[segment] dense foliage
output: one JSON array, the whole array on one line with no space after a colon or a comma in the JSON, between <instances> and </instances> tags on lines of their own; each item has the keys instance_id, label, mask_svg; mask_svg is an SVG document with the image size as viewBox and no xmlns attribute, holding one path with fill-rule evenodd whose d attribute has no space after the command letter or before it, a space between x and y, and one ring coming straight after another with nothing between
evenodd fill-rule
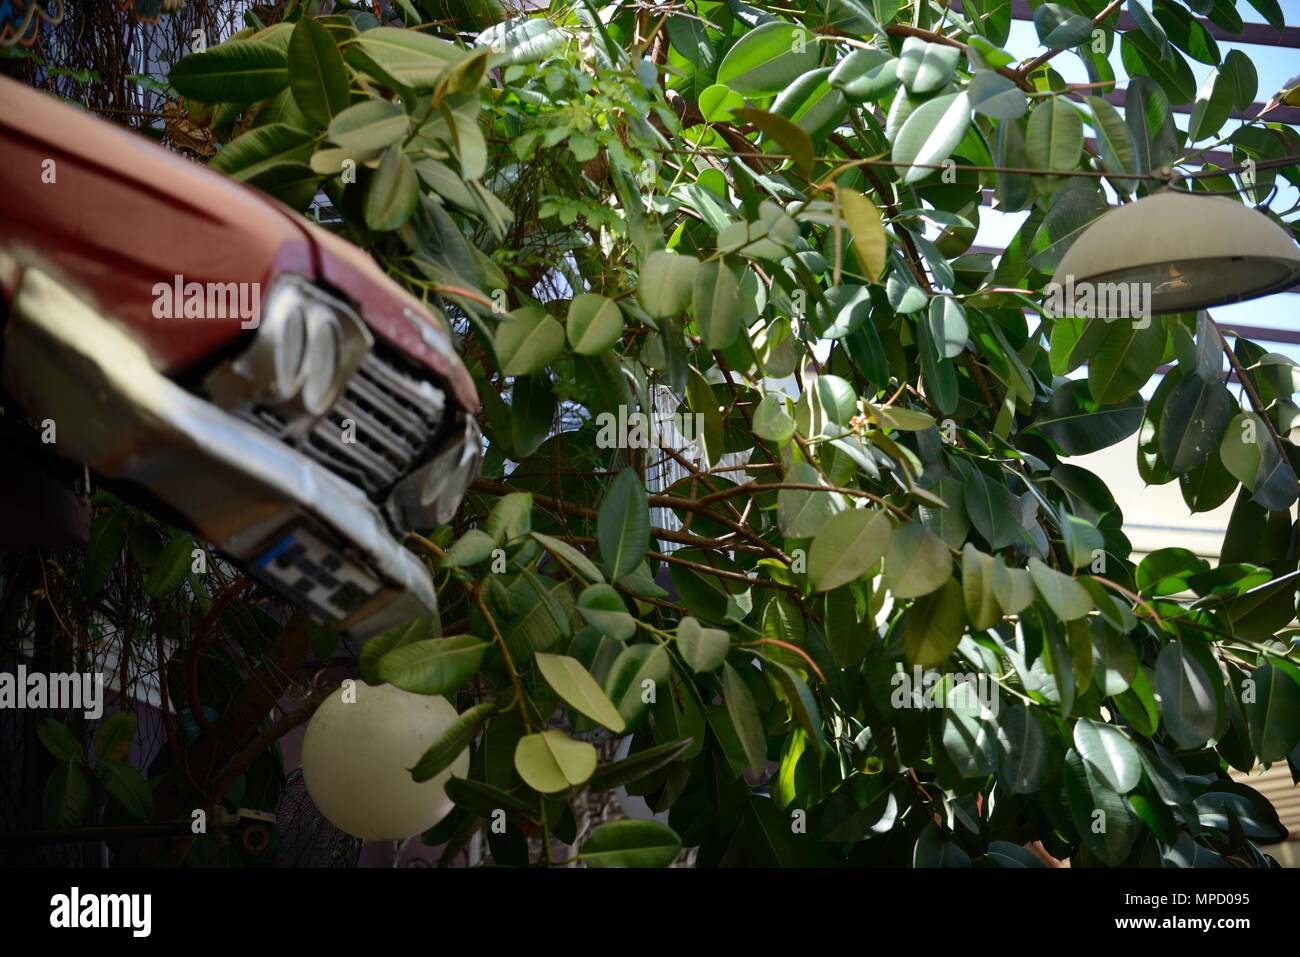
<instances>
[{"instance_id":1,"label":"dense foliage","mask_svg":"<svg viewBox=\"0 0 1300 957\"><path fill-rule=\"evenodd\" d=\"M667 863L681 846L699 846L699 864L1039 864L1027 842L1078 865L1265 863L1256 846L1282 836L1271 806L1227 771L1287 760L1300 742L1300 667L1292 641L1297 592L1296 366L1244 339L1229 340L1206 312L1131 322L1045 316L1042 289L1076 234L1111 205L1169 189L1226 193L1270 216L1275 182L1300 182L1296 133L1266 115L1221 138L1228 115L1258 98L1250 59L1221 51L1194 16L1239 29L1232 3L1128 3L1138 29L1117 30L1117 3L1036 4L1041 53L1023 64L1007 52L1008 5L858 0L572 4L509 20L497 4L410 0L382 24L367 4L250 28L175 64L168 83L219 145L210 166L305 210L322 188L352 239L457 330L482 398L487 466L453 526L426 530L411 545L431 558L443 614L371 641L359 656L362 677L454 699L463 720L412 772L432 777L463 744L473 749L470 779L450 786L458 809L425 840L459 847L502 808L512 836L489 835L498 861L526 863L522 832L572 837L571 794L626 785L669 820L604 826L580 851L593 863ZM1136 434L1143 480L1177 484L1193 512L1237 499L1218 566L1171 547L1132 563L1122 514L1101 478L1070 461ZM988 191L996 209L1029 213L1003 255L970 251ZM638 442L636 415L666 411L697 444ZM1101 96L1115 84L1106 54L1118 43L1128 79L1123 116ZM600 765L590 739L633 735L627 758ZM1188 161L1210 148L1231 150L1236 167L1193 174ZM1081 58L1093 82L1070 87L1052 67L1057 58ZM1186 58L1217 68L1198 93ZM1193 104L1188 132L1175 125L1170 105ZM1151 400L1139 393L1164 368Z\"/></svg>"}]
</instances>

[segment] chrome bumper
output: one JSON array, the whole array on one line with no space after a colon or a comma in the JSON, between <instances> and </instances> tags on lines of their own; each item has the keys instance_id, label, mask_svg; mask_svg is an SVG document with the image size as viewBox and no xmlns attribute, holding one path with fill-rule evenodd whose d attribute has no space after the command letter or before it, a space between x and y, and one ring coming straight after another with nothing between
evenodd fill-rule
<instances>
[{"instance_id":1,"label":"chrome bumper","mask_svg":"<svg viewBox=\"0 0 1300 957\"><path fill-rule=\"evenodd\" d=\"M339 624L354 637L366 637L413 618L437 613L436 595L424 564L395 540L378 508L356 487L252 425L186 391L156 371L146 352L130 336L48 275L28 267L15 296L5 334L3 383L31 417L55 423L55 447L62 456L86 463L100 474L143 486L188 519L202 536L243 564L253 567L291 528L304 527L365 568L384 586Z\"/></svg>"}]
</instances>

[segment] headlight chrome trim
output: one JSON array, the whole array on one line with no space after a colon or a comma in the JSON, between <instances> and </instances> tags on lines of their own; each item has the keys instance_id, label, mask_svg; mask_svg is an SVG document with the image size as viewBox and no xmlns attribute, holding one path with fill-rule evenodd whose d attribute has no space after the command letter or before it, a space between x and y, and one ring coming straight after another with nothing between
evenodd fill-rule
<instances>
[{"instance_id":1,"label":"headlight chrome trim","mask_svg":"<svg viewBox=\"0 0 1300 957\"><path fill-rule=\"evenodd\" d=\"M329 410L359 364L374 345L373 335L352 307L298 274L283 274L272 282L253 340L244 351L209 374L204 384L215 403L229 409L251 404L269 407L287 416L296 431L305 431ZM333 347L321 353L321 337L330 337ZM312 368L313 360L319 363L328 358L330 369Z\"/></svg>"}]
</instances>

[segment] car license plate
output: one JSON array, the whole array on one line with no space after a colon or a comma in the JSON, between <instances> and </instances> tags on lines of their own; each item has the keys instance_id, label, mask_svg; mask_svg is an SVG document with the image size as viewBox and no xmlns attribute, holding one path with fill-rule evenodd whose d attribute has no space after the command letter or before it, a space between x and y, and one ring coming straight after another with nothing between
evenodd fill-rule
<instances>
[{"instance_id":1,"label":"car license plate","mask_svg":"<svg viewBox=\"0 0 1300 957\"><path fill-rule=\"evenodd\" d=\"M285 534L256 560L255 567L270 584L295 599L317 616L335 622L345 620L364 602L379 592L383 586L364 565L354 561L310 531L299 527Z\"/></svg>"}]
</instances>

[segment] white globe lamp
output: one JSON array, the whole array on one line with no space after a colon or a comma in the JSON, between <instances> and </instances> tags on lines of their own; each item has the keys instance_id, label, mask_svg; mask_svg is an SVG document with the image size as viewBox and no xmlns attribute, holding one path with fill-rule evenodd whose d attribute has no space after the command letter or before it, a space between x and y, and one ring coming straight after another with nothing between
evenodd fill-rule
<instances>
[{"instance_id":1,"label":"white globe lamp","mask_svg":"<svg viewBox=\"0 0 1300 957\"><path fill-rule=\"evenodd\" d=\"M336 691L320 705L309 723L303 742L302 765L306 788L320 812L339 829L364 840L403 840L427 830L443 819L454 807L444 790L449 778L466 776L469 764L468 750L462 751L448 768L427 782L414 783L409 771L458 716L454 706L443 696L414 694L387 684L373 686L357 681Z\"/></svg>"}]
</instances>

